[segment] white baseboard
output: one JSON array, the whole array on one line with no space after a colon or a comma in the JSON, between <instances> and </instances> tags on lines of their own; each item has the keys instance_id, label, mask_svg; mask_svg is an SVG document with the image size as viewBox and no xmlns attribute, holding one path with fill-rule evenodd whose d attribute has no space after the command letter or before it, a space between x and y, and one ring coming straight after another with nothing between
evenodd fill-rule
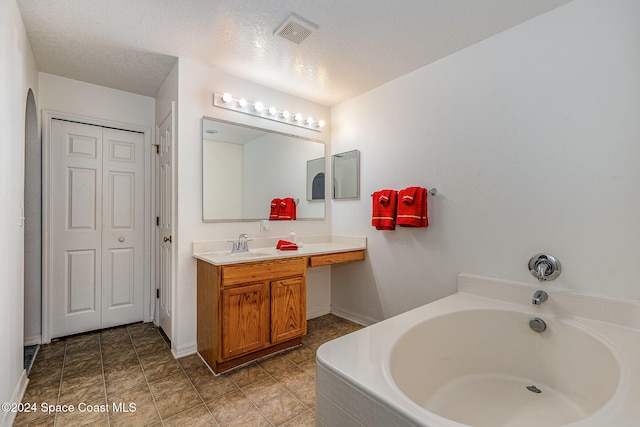
<instances>
[{"instance_id":1,"label":"white baseboard","mask_svg":"<svg viewBox=\"0 0 640 427\"><path fill-rule=\"evenodd\" d=\"M379 320L370 318L365 316L358 315L358 314L343 310L332 306L331 313L337 316L365 326L368 326L379 322Z\"/></svg>"},{"instance_id":2,"label":"white baseboard","mask_svg":"<svg viewBox=\"0 0 640 427\"><path fill-rule=\"evenodd\" d=\"M36 335L29 337L25 337L24 342L24 346L36 345L37 344L42 344L42 339L41 335Z\"/></svg>"},{"instance_id":3,"label":"white baseboard","mask_svg":"<svg viewBox=\"0 0 640 427\"><path fill-rule=\"evenodd\" d=\"M197 343L193 343L189 345L179 348L172 348L171 350L173 355L176 359L193 354L197 353Z\"/></svg>"},{"instance_id":4,"label":"white baseboard","mask_svg":"<svg viewBox=\"0 0 640 427\"><path fill-rule=\"evenodd\" d=\"M14 388L14 391L8 403L17 403L21 402L27 387L28 381L29 381L25 370L23 369L20 377ZM0 426L11 426L15 420L17 412L10 412L0 411Z\"/></svg>"},{"instance_id":5,"label":"white baseboard","mask_svg":"<svg viewBox=\"0 0 640 427\"><path fill-rule=\"evenodd\" d=\"M331 313L331 306L327 306L323 307L317 308L307 311L306 316L307 320L316 318Z\"/></svg>"}]
</instances>

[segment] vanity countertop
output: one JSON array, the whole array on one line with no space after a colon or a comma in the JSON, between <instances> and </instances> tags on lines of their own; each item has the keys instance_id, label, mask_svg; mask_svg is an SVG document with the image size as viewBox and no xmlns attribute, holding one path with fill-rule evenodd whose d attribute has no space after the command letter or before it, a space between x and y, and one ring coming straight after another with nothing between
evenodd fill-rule
<instances>
[{"instance_id":1,"label":"vanity countertop","mask_svg":"<svg viewBox=\"0 0 640 427\"><path fill-rule=\"evenodd\" d=\"M229 249L225 250L211 250L220 246L220 242L193 242L193 257L214 265L225 265L288 258L340 253L362 250L366 250L366 237L352 236L301 236L300 240L304 244L297 250L281 250L275 249L276 244L279 239L257 239L249 242L250 252L231 253ZM222 241L228 246L228 242Z\"/></svg>"}]
</instances>

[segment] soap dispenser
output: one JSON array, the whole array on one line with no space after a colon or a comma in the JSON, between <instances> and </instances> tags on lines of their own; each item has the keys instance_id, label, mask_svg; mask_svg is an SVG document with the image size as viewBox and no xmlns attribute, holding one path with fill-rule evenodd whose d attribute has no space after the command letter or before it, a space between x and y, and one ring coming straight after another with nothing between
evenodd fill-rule
<instances>
[{"instance_id":1,"label":"soap dispenser","mask_svg":"<svg viewBox=\"0 0 640 427\"><path fill-rule=\"evenodd\" d=\"M296 244L299 248L303 246L301 241L299 241L294 231L291 231L289 234L289 241Z\"/></svg>"}]
</instances>

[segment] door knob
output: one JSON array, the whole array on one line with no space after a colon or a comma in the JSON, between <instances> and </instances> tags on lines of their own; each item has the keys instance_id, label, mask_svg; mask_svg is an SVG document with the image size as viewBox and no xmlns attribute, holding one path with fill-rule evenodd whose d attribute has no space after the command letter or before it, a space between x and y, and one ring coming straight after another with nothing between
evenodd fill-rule
<instances>
[{"instance_id":1,"label":"door knob","mask_svg":"<svg viewBox=\"0 0 640 427\"><path fill-rule=\"evenodd\" d=\"M125 240L125 238L123 237L119 237L119 242L124 242Z\"/></svg>"},{"instance_id":2,"label":"door knob","mask_svg":"<svg viewBox=\"0 0 640 427\"><path fill-rule=\"evenodd\" d=\"M164 237L163 241L166 242L172 242L172 236L168 236L170 237Z\"/></svg>"}]
</instances>

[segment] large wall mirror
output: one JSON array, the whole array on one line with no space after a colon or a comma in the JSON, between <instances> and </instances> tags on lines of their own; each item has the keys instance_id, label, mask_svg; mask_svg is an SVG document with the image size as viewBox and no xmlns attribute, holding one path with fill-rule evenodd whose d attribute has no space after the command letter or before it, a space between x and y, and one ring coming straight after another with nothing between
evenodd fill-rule
<instances>
[{"instance_id":1,"label":"large wall mirror","mask_svg":"<svg viewBox=\"0 0 640 427\"><path fill-rule=\"evenodd\" d=\"M202 122L203 182L203 221L208 222L253 221L269 218L271 200L275 198L291 197L297 201L297 220L319 220L325 218L325 206L324 197L312 197L309 190L313 188L313 182L308 182L319 174L324 175L325 144L321 141L306 139L296 136L237 124L204 117Z\"/></svg>"}]
</instances>

